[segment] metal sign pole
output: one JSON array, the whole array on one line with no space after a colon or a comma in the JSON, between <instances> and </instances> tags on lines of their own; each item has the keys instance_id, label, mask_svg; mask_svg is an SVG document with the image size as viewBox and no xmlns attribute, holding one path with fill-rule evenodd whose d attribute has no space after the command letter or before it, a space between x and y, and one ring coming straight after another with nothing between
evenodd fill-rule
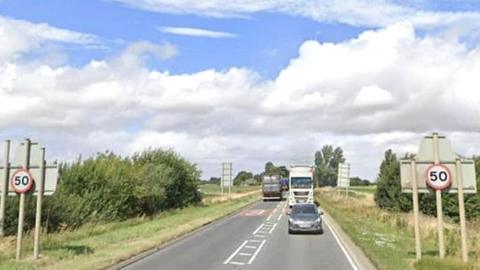
<instances>
[{"instance_id":1,"label":"metal sign pole","mask_svg":"<svg viewBox=\"0 0 480 270\"><path fill-rule=\"evenodd\" d=\"M41 151L40 177L40 180L36 183L38 186L37 200L36 211L35 225L34 240L34 259L38 259L39 256L40 244L41 218L42 206L43 197L45 182L46 167L45 154L45 148L42 147L40 151Z\"/></svg>"},{"instance_id":2,"label":"metal sign pole","mask_svg":"<svg viewBox=\"0 0 480 270\"><path fill-rule=\"evenodd\" d=\"M1 197L0 200L0 237L4 237L5 233L4 231L5 217L5 209L6 197L8 193L9 168L9 162L10 144L10 140L6 140L4 144L4 166L5 174L3 179L1 179L2 191Z\"/></svg>"},{"instance_id":3,"label":"metal sign pole","mask_svg":"<svg viewBox=\"0 0 480 270\"><path fill-rule=\"evenodd\" d=\"M231 193L233 178L232 180L233 176L233 172L232 163L228 163L229 165L229 178L228 176L229 182L229 199L231 199Z\"/></svg>"},{"instance_id":4,"label":"metal sign pole","mask_svg":"<svg viewBox=\"0 0 480 270\"><path fill-rule=\"evenodd\" d=\"M223 198L224 190L224 180L225 170L225 166L223 162L222 165L222 172L220 182L221 191L221 195Z\"/></svg>"},{"instance_id":5,"label":"metal sign pole","mask_svg":"<svg viewBox=\"0 0 480 270\"><path fill-rule=\"evenodd\" d=\"M459 215L460 219L461 236L461 240L462 258L464 262L468 262L468 257L467 236L466 230L465 211L464 202L463 185L462 172L461 167L461 163L460 159L456 159L456 171L458 190Z\"/></svg>"},{"instance_id":6,"label":"metal sign pole","mask_svg":"<svg viewBox=\"0 0 480 270\"><path fill-rule=\"evenodd\" d=\"M349 196L348 191L350 183L349 179L350 175L350 164L346 164L346 170L347 172L345 176L346 186L346 194L347 200Z\"/></svg>"},{"instance_id":7,"label":"metal sign pole","mask_svg":"<svg viewBox=\"0 0 480 270\"><path fill-rule=\"evenodd\" d=\"M437 224L438 229L439 247L439 255L442 260L445 256L444 233L443 211L442 204L442 191L440 190L436 190L435 192L436 196ZM433 136L433 152L435 161L435 165L436 165L440 164L439 155L439 146L438 133L434 133Z\"/></svg>"},{"instance_id":8,"label":"metal sign pole","mask_svg":"<svg viewBox=\"0 0 480 270\"><path fill-rule=\"evenodd\" d=\"M19 210L18 223L17 240L16 259L18 262L21 258L22 242L23 235L24 217L25 193L23 191L20 195ZM25 147L26 151L25 156L24 169L28 171L29 167L30 151L30 143L31 143L29 139L25 139Z\"/></svg>"},{"instance_id":9,"label":"metal sign pole","mask_svg":"<svg viewBox=\"0 0 480 270\"><path fill-rule=\"evenodd\" d=\"M416 168L416 160L412 158L411 162L412 184L412 193L413 205L414 223L415 243L416 259L419 260L421 259L421 246L420 237L419 218L419 214L418 193L417 181Z\"/></svg>"}]
</instances>

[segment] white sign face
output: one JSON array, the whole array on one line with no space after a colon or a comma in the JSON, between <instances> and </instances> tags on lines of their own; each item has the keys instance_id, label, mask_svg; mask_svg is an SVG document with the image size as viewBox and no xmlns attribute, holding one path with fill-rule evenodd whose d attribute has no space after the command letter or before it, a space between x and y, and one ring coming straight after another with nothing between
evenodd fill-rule
<instances>
[{"instance_id":1,"label":"white sign face","mask_svg":"<svg viewBox=\"0 0 480 270\"><path fill-rule=\"evenodd\" d=\"M59 174L59 170L58 165L49 165L46 167L45 176L44 191L44 195L47 196L53 195L56 190L58 182ZM30 173L38 182L41 178L41 172L40 168L29 168ZM8 185L8 191L9 195L16 196L17 194L14 189L12 185ZM0 179L4 179L6 171L3 167L0 167ZM34 185L35 190L33 191L33 195L36 195L38 193L39 187L38 185ZM17 169L9 169L9 177L13 175ZM0 191L2 191L1 184L0 186Z\"/></svg>"},{"instance_id":2,"label":"white sign face","mask_svg":"<svg viewBox=\"0 0 480 270\"><path fill-rule=\"evenodd\" d=\"M226 188L233 186L233 179L232 174L233 176L232 167L232 163L223 163L222 166L222 183L223 187L228 187Z\"/></svg>"},{"instance_id":3,"label":"white sign face","mask_svg":"<svg viewBox=\"0 0 480 270\"><path fill-rule=\"evenodd\" d=\"M34 180L31 174L27 170L23 169L19 169L13 173L10 183L12 187L15 191L17 193L25 193L29 191L32 187L34 182Z\"/></svg>"},{"instance_id":4,"label":"white sign face","mask_svg":"<svg viewBox=\"0 0 480 270\"><path fill-rule=\"evenodd\" d=\"M465 193L476 193L476 177L475 168L473 160L461 160L461 172L463 191ZM416 175L418 191L420 193L428 193L432 191L432 188L426 183L429 175L427 172L430 167L435 163L431 162L417 162L415 170L416 170ZM401 178L402 192L408 193L412 193L412 169L410 160L401 160ZM451 173L450 177L451 179L451 184L448 188L443 190L444 192L451 193L456 193L458 188L458 182L456 172L456 167L455 162L443 162L442 165L448 168ZM442 180L444 176L442 173Z\"/></svg>"},{"instance_id":5,"label":"white sign face","mask_svg":"<svg viewBox=\"0 0 480 270\"><path fill-rule=\"evenodd\" d=\"M417 182L418 193L429 193L433 190L441 190L448 193L457 193L459 180L462 179L462 189L464 193L477 193L475 165L473 160L469 159L464 159L457 155L453 149L448 139L444 136L438 135L438 158L441 162L441 166L435 164L434 147L433 134L422 138L418 154L415 157L416 161L414 170L410 159L404 159L400 160L400 166L402 192L407 193L411 193L413 189L412 183L415 175ZM460 158L460 165L457 169L456 160Z\"/></svg>"},{"instance_id":6,"label":"white sign face","mask_svg":"<svg viewBox=\"0 0 480 270\"><path fill-rule=\"evenodd\" d=\"M32 143L30 146L30 153L29 168L34 167L40 167L42 160L41 145L37 143ZM21 143L16 149L14 158L10 165L13 167L23 167L25 162L26 156L26 147L25 143Z\"/></svg>"},{"instance_id":7,"label":"white sign face","mask_svg":"<svg viewBox=\"0 0 480 270\"><path fill-rule=\"evenodd\" d=\"M340 163L338 169L338 175L337 182L337 186L342 188L346 188L350 186L350 164L348 164Z\"/></svg>"},{"instance_id":8,"label":"white sign face","mask_svg":"<svg viewBox=\"0 0 480 270\"><path fill-rule=\"evenodd\" d=\"M435 190L442 190L446 189L450 186L452 182L452 178L451 173L448 167L445 166L440 164L435 164L430 166L427 170L426 177L426 182L428 186Z\"/></svg>"}]
</instances>

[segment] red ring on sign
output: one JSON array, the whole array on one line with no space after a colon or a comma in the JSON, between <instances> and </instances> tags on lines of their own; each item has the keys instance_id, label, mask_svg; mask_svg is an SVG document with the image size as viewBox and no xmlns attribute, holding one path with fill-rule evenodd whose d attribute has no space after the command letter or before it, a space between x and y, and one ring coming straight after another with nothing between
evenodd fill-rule
<instances>
[{"instance_id":1,"label":"red ring on sign","mask_svg":"<svg viewBox=\"0 0 480 270\"><path fill-rule=\"evenodd\" d=\"M25 169L17 169L13 174L10 180L10 184L13 189L14 189L16 193L25 193L29 191L32 187L34 182L34 178L33 177L29 171ZM22 189L17 189L15 185L14 186L14 181L16 174L21 173L19 172L23 172L27 174L31 181L29 181L28 185L27 185Z\"/></svg>"},{"instance_id":2,"label":"red ring on sign","mask_svg":"<svg viewBox=\"0 0 480 270\"><path fill-rule=\"evenodd\" d=\"M442 164L433 164L427 168L426 179L426 184L431 188L435 190L444 190L450 187L450 186L452 182L452 176L451 172L448 167ZM447 171L448 175L447 181L442 185L440 186L434 186L430 184L429 174L430 170L434 167L441 167Z\"/></svg>"}]
</instances>

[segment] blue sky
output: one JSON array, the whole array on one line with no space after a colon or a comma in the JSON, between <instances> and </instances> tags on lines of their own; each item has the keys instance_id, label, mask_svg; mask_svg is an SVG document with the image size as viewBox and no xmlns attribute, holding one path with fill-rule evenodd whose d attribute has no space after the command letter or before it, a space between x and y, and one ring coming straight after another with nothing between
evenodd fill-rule
<instances>
[{"instance_id":1,"label":"blue sky","mask_svg":"<svg viewBox=\"0 0 480 270\"><path fill-rule=\"evenodd\" d=\"M218 176L221 162L233 161L235 170L260 171L267 160L277 164L312 163L314 151L329 143L342 147L355 175L374 180L385 150L391 148L400 155L417 151L419 138L426 133L437 130L450 136L457 152L467 156L480 153L480 149L468 142L480 140L480 91L480 1L372 0L142 0L68 1L0 0L0 139L19 140L30 137L46 146L50 157L60 160L73 160L80 154L86 157L107 149L124 155L152 147L172 148L200 166L204 178Z\"/></svg>"},{"instance_id":2,"label":"blue sky","mask_svg":"<svg viewBox=\"0 0 480 270\"><path fill-rule=\"evenodd\" d=\"M176 15L146 11L132 8L119 3L91 0L77 1L47 0L40 2L33 0L5 0L0 6L0 15L40 23L47 23L52 26L96 35L102 39L107 47L102 49L88 49L78 46L62 48L68 53L69 64L77 66L85 65L92 59L102 59L116 54L131 43L140 40L147 40L155 43L169 41L179 48L179 56L174 59L166 61L149 61L150 67L177 73L190 73L212 68L222 70L233 66L250 68L259 73L262 77L273 78L297 55L300 44L307 40L317 40L321 42L341 42L355 36L367 28L352 26L335 22L327 23L318 22L308 18L268 12L259 12L247 18L216 18L194 15ZM213 38L184 36L163 33L157 29L164 26L199 28L236 34L236 38Z\"/></svg>"}]
</instances>

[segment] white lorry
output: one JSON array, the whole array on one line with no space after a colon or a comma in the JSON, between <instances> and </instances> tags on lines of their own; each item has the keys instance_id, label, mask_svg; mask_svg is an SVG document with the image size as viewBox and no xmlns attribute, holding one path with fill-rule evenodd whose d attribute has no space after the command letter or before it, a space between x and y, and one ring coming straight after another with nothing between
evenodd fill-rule
<instances>
[{"instance_id":1,"label":"white lorry","mask_svg":"<svg viewBox=\"0 0 480 270\"><path fill-rule=\"evenodd\" d=\"M314 173L314 167L310 165L290 165L289 168L289 190L288 203L290 207L298 203L314 203L314 185L313 181Z\"/></svg>"}]
</instances>

